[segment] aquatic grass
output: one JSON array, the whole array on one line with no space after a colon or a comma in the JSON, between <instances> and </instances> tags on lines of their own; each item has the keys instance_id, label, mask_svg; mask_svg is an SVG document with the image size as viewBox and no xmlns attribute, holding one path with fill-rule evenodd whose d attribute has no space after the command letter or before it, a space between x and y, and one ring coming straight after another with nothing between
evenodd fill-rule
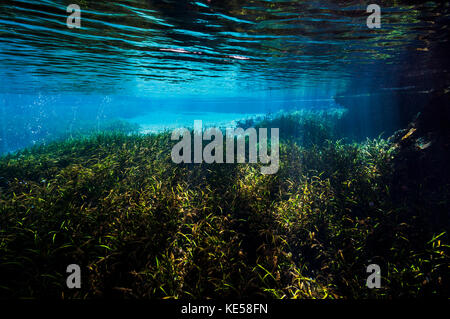
<instances>
[{"instance_id":1,"label":"aquatic grass","mask_svg":"<svg viewBox=\"0 0 450 319\"><path fill-rule=\"evenodd\" d=\"M322 115L314 119L308 141L299 138L303 120L296 115L264 122L265 127L290 126L292 135L286 134L280 144L280 169L276 175L261 175L258 164L174 164L169 156L173 143L168 132L149 135L114 133L101 133L35 147L0 157L0 296L5 297L36 298L214 298L263 296L269 298L389 298L443 296L448 290L448 225L435 223L431 214L449 206L443 201L405 201L397 194L392 161L397 156L394 144L380 138L359 143L346 142L322 129L328 125ZM77 262L82 268L82 287L79 291L65 288L66 266ZM382 267L382 290L365 288L366 266L375 262ZM420 189L425 198L434 198L436 194Z\"/></svg>"}]
</instances>

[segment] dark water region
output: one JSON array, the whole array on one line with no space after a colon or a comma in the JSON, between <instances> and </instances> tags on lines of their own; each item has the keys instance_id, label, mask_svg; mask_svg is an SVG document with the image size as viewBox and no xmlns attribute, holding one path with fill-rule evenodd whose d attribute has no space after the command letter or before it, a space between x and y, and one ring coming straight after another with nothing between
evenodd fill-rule
<instances>
[{"instance_id":1,"label":"dark water region","mask_svg":"<svg viewBox=\"0 0 450 319\"><path fill-rule=\"evenodd\" d=\"M381 28L367 27L366 1L300 1L144 0L98 1L3 0L0 4L0 243L0 298L47 298L64 299L121 298L129 299L258 297L283 298L380 299L450 297L449 259L450 147L449 2L377 1L381 9ZM174 163L170 156L174 145L169 131L180 126L191 127L194 118L207 125L280 129L279 168L276 174L260 175L261 163L213 164ZM82 289L68 289L66 267L78 263L82 272ZM81 8L81 28L68 28L66 7L75 1ZM381 287L371 289L366 285L370 263L381 267Z\"/></svg>"}]
</instances>

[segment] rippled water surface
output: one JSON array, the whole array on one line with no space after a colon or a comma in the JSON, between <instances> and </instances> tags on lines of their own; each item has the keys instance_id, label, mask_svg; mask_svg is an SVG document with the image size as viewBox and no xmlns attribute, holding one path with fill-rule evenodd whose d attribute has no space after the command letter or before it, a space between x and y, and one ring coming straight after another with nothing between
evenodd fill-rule
<instances>
[{"instance_id":1,"label":"rippled water surface","mask_svg":"<svg viewBox=\"0 0 450 319\"><path fill-rule=\"evenodd\" d=\"M366 3L361 1L146 1L77 1L81 8L81 29L69 29L66 25L67 13L66 8L72 1L2 1L0 5L0 57L3 71L1 93L63 92L110 92L145 96L149 94L198 94L238 95L275 90L307 91L336 93L352 81L359 78L372 86L385 82L385 88L395 88L399 85L392 79L397 72L409 72L416 77L410 65L415 59L430 66L421 72L430 73L441 71L429 51L431 46L445 44L448 40L448 3L427 2L416 4L386 2L380 3L382 10L382 28L370 30L366 25ZM420 87L427 83L415 83Z\"/></svg>"}]
</instances>

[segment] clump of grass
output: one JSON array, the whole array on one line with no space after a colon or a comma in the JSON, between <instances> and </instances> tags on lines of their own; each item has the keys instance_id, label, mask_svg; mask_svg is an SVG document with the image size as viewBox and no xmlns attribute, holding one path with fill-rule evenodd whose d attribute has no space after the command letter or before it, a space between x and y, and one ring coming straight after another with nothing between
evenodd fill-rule
<instances>
[{"instance_id":1,"label":"clump of grass","mask_svg":"<svg viewBox=\"0 0 450 319\"><path fill-rule=\"evenodd\" d=\"M334 109L326 111L303 110L290 112L281 111L262 118L248 119L237 123L238 127L246 128L251 126L257 128L280 128L280 139L284 141L294 141L303 147L320 146L328 140L334 139L339 134L336 130L336 123L343 116L343 111Z\"/></svg>"},{"instance_id":2,"label":"clump of grass","mask_svg":"<svg viewBox=\"0 0 450 319\"><path fill-rule=\"evenodd\" d=\"M328 123L322 117L307 119L284 115L271 121L265 119L260 126L288 128L280 146L280 171L274 175L261 175L257 164L195 164L177 165L171 162L170 153L173 143L168 133L141 136L118 133L105 133L57 142L8 155L0 159L0 291L1 297L50 298L212 298L260 296L278 298L383 298L445 296L448 291L448 225L433 223L432 212L447 207L441 203L431 206L419 201L409 205L392 193L393 180L391 161L396 154L391 144L381 138L360 143L346 143L330 134ZM66 267L74 262L82 267L82 289L70 290L65 287ZM380 264L382 271L382 289L365 288L366 266L372 263Z\"/></svg>"}]
</instances>

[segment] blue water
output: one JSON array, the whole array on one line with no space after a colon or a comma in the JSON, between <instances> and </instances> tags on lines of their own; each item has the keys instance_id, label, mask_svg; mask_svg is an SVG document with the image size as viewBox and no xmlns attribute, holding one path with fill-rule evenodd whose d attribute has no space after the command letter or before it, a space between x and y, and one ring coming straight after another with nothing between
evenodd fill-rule
<instances>
[{"instance_id":1,"label":"blue water","mask_svg":"<svg viewBox=\"0 0 450 319\"><path fill-rule=\"evenodd\" d=\"M343 108L357 110L350 124L361 127L359 135L368 135L398 128L415 113L415 105L410 107L411 101L419 101L431 91L448 85L449 2L430 2L415 4L399 1L382 4L381 29L368 29L366 3L359 1L246 1L77 1L81 9L81 28L68 29L66 8L70 1L44 1L1 1L0 6L0 60L2 71L0 78L0 154L57 138L63 132L70 132L83 124L119 119L140 124L143 132L169 127L196 116L207 118L211 122L225 122L281 110Z\"/></svg>"}]
</instances>

